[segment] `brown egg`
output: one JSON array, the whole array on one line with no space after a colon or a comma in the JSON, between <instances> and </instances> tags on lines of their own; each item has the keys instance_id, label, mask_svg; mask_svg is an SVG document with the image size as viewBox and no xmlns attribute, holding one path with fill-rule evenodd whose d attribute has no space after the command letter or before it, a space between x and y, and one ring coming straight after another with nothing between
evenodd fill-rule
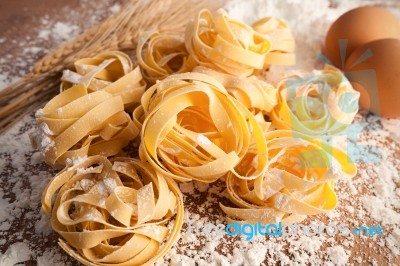
<instances>
[{"instance_id":1,"label":"brown egg","mask_svg":"<svg viewBox=\"0 0 400 266\"><path fill-rule=\"evenodd\" d=\"M349 57L345 65L345 73L355 89L361 92L360 106L370 111L383 117L400 117L400 39L381 39L366 44L356 49Z\"/></svg>"},{"instance_id":2,"label":"brown egg","mask_svg":"<svg viewBox=\"0 0 400 266\"><path fill-rule=\"evenodd\" d=\"M400 26L399 22L395 16L385 8L379 7L367 6L354 9L347 12L338 18L331 26L326 36L323 52L334 65L342 69L345 60L341 61L341 54L339 42L342 39L347 41L347 49L345 49L346 54L342 56L346 58L357 48L369 42L380 39L389 38L400 38Z\"/></svg>"}]
</instances>

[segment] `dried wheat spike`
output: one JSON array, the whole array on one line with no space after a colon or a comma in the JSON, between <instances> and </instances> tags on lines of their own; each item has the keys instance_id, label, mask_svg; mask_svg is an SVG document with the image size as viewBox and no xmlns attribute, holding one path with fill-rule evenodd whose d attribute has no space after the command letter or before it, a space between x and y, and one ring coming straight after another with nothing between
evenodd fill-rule
<instances>
[{"instance_id":1,"label":"dried wheat spike","mask_svg":"<svg viewBox=\"0 0 400 266\"><path fill-rule=\"evenodd\" d=\"M183 32L187 22L195 16L199 10L203 8L215 9L223 5L223 0L215 1L185 0L155 0L147 1L127 0L120 12L111 16L98 25L87 30L77 37L52 51L36 64L31 72L24 77L0 91L0 134L20 118L38 107L55 95L58 91L60 74L62 70L68 67L79 58L90 57L102 52L112 50L127 50L134 51L141 32L149 30L157 30L161 32Z\"/></svg>"}]
</instances>

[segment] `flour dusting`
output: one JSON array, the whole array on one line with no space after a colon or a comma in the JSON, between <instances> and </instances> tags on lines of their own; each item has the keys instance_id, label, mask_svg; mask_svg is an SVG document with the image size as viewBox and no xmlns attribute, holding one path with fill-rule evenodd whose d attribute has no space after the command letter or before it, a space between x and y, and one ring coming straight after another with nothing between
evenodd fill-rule
<instances>
[{"instance_id":1,"label":"flour dusting","mask_svg":"<svg viewBox=\"0 0 400 266\"><path fill-rule=\"evenodd\" d=\"M198 224L226 224L225 217L218 204L230 205L224 183L220 181L210 184L191 182L180 185L185 198L185 218L180 240L156 265L338 265L383 264L400 265L400 157L400 119L382 119L361 111L347 133L347 141L335 139L357 163L359 170L356 178L340 180L335 186L338 196L338 208L333 212L308 218L304 223L347 223L352 226L371 225L381 225L384 229L384 237L364 237L351 235L347 237L316 236L310 237L303 235L287 237L257 237L249 241L242 237L219 236L207 237L203 235L198 236L188 230L189 222L194 221ZM51 231L49 218L41 211L41 194L46 184L56 172L43 163L40 154L32 148L28 136L34 129L34 113L26 116L0 137L0 265L6 266L33 260L39 265L77 265L75 261L57 246L57 234ZM296 70L308 72L322 67L321 46L328 27L336 18L348 10L357 6L381 2L357 0L353 1L335 0L328 1L294 0L256 0L248 1L232 0L227 3L226 10L233 18L250 23L264 16L275 16L287 22L293 33L297 44L297 65L290 67L273 66L265 78L273 82ZM0 89L27 73L36 61L53 47L75 36L104 17L121 9L120 3L113 1L82 1L82 5L94 11L84 19L78 10L69 10L69 15L58 21L44 15L35 31L36 39L28 39L17 43L21 55L16 58L8 54L0 59ZM388 8L400 19L400 5L394 1L387 1ZM116 187L112 179L101 188L107 193ZM198 143L202 145L211 145L210 140L199 134ZM81 157L70 162L70 166L80 162ZM10 40L0 38L1 45ZM81 186L86 187L91 185L83 182Z\"/></svg>"}]
</instances>

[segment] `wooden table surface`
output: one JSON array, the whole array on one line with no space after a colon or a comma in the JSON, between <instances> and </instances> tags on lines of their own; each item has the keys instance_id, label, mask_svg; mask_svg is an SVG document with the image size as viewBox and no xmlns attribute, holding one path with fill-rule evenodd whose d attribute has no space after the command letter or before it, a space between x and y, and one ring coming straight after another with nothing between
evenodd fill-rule
<instances>
[{"instance_id":1,"label":"wooden table surface","mask_svg":"<svg viewBox=\"0 0 400 266\"><path fill-rule=\"evenodd\" d=\"M59 21L75 25L77 29L82 30L101 20L113 12L113 7L121 1L115 0L99 1L67 0L0 0L0 72L3 76L3 83L7 83L11 78L23 75L31 68L33 64L49 50L57 46L63 40L58 38L38 38L42 29L51 29L51 25ZM392 254L391 250L384 245L379 244L376 239L368 238L357 238L347 247L350 251L351 255L349 262L357 265L366 263L384 265L400 265L400 257ZM56 246L56 233L48 236L39 236L32 231L35 223L29 220L29 217L22 215L20 219L13 221L11 229L1 232L1 237L7 239L6 243L0 246L0 253L5 253L9 246L18 241L25 240L31 243L35 242L38 249L45 250L50 246ZM204 203L207 192L196 191L194 195L184 195L188 202L186 207L191 214L207 215L207 208L198 208ZM1 177L0 186L3 190L12 189L12 185L7 179L12 177L12 163L9 159L0 170ZM46 171L50 177L55 172L43 163L26 169L32 169L26 175L12 178L27 178L31 175L37 175ZM343 208L339 208L338 213L348 221L357 220L357 224L372 221L370 217L362 219L346 212ZM222 196L215 199L215 204L210 208L214 210L213 218L216 222L215 217L222 214L218 206L218 201L227 202ZM350 198L346 196L340 197L340 204L349 205L359 200L357 195ZM360 172L355 179L356 184L363 187L359 191L367 191L369 187L363 184ZM357 117L361 121L372 123L379 123L364 114ZM399 158L400 144L393 144L392 153L395 158ZM69 259L60 249L60 253L64 257L66 262L75 265L75 260ZM25 265L36 265L38 261L34 258L25 261ZM20 130L19 134L29 131L32 126L29 121L26 127ZM314 217L314 221L320 220L325 221L329 220L325 215ZM177 245L184 251L187 247L181 240ZM0 147L0 154L4 154L3 160L9 152ZM8 196L11 202L19 196L11 193ZM33 203L38 208L33 212L38 216L40 202ZM26 157L32 156L35 151L31 150L25 153ZM342 243L343 239L336 239L337 243ZM362 263L358 262L358 257L362 257ZM383 141L394 142L389 138ZM34 46L38 49L28 49ZM216 183L216 187L221 185Z\"/></svg>"}]
</instances>

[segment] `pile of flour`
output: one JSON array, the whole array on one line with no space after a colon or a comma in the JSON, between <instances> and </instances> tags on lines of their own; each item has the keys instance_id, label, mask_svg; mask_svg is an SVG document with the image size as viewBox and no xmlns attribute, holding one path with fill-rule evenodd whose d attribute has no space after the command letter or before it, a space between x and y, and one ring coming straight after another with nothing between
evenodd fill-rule
<instances>
[{"instance_id":1,"label":"pile of flour","mask_svg":"<svg viewBox=\"0 0 400 266\"><path fill-rule=\"evenodd\" d=\"M359 173L355 179L339 181L336 187L339 199L339 206L335 211L308 219L307 222L325 222L347 223L354 226L379 224L384 227L384 237L374 238L349 236L345 238L294 236L286 239L276 238L256 238L248 242L244 238L218 237L199 237L187 232L187 224L189 220L196 220L200 223L226 223L225 218L217 203L227 201L226 192L221 182L209 185L194 182L180 185L185 197L185 221L180 240L164 258L155 265L276 265L300 265L313 264L340 265L368 263L373 265L384 264L400 264L400 232L399 228L400 192L400 161L398 155L400 151L400 120L383 120L373 115L361 113L356 118L348 144L339 139L335 140L344 147L352 145L352 155L359 163ZM0 265L7 266L33 259L39 265L74 265L75 261L67 256L57 245L57 235L51 231L49 221L40 210L41 193L44 186L55 173L41 161L40 154L31 149L28 137L34 126L33 115L26 117L0 137ZM348 10L361 5L377 3L381 1L356 1L334 0L329 1L293 0L254 0L248 1L234 0L227 3L225 8L233 18L249 23L266 16L274 16L286 21L295 36L297 47L297 65L289 67L273 67L268 75L269 80L276 80L288 74L292 70L311 71L322 66L321 55L321 47L329 25L339 16ZM43 18L43 22L37 32L38 38L25 41L20 57L16 60L11 56L0 58L0 88L4 87L27 71L37 59L37 55L47 51L40 46L43 39L58 43L76 35L82 30L82 26L69 21L53 21ZM109 14L119 10L119 5L115 4L104 10L96 9L98 13L89 18L89 23L95 23L98 14ZM394 0L384 4L400 18L400 5ZM21 65L21 71L16 72L8 67L12 63ZM9 41L0 38L0 44ZM92 1L82 1L87 6ZM79 22L79 13L75 16ZM15 228L24 228L23 232Z\"/></svg>"}]
</instances>

